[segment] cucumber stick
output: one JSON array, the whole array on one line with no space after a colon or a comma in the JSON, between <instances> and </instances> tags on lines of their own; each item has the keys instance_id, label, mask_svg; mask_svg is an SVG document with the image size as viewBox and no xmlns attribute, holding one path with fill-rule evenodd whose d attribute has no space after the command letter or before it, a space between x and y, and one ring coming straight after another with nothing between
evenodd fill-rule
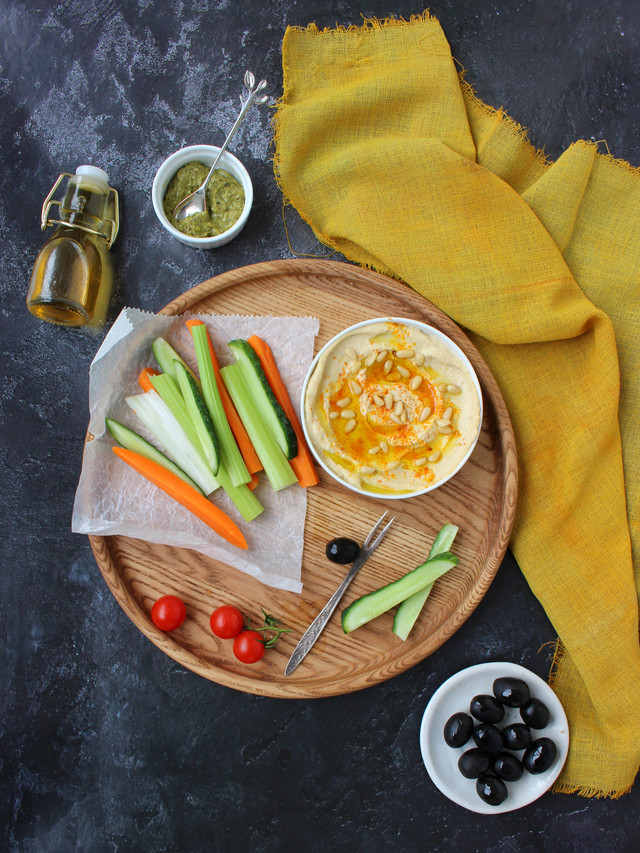
<instances>
[{"instance_id":1,"label":"cucumber stick","mask_svg":"<svg viewBox=\"0 0 640 853\"><path fill-rule=\"evenodd\" d=\"M395 615L393 625L393 632L403 640L406 640L426 601L434 585L430 584L400 603ZM441 528L434 541L428 556L429 559L445 552L449 551L459 528L455 525L448 523Z\"/></svg>"},{"instance_id":2,"label":"cucumber stick","mask_svg":"<svg viewBox=\"0 0 640 853\"><path fill-rule=\"evenodd\" d=\"M222 378L237 411L241 419L273 489L277 491L297 483L297 477L276 440L266 425L252 393L247 386L239 363L220 368Z\"/></svg>"},{"instance_id":3,"label":"cucumber stick","mask_svg":"<svg viewBox=\"0 0 640 853\"><path fill-rule=\"evenodd\" d=\"M239 486L247 483L251 480L251 476L242 457L227 419L220 395L209 347L209 337L206 325L194 325L191 329L201 383L203 397L219 441L221 459L234 486Z\"/></svg>"},{"instance_id":4,"label":"cucumber stick","mask_svg":"<svg viewBox=\"0 0 640 853\"><path fill-rule=\"evenodd\" d=\"M204 494L197 484L179 467L153 445L133 430L121 423L110 418L105 418L105 423L109 432L118 444L151 460L156 462L179 477L188 485L200 494Z\"/></svg>"},{"instance_id":5,"label":"cucumber stick","mask_svg":"<svg viewBox=\"0 0 640 853\"><path fill-rule=\"evenodd\" d=\"M295 431L286 414L278 402L267 379L257 354L246 340L236 339L229 342L228 346L240 367L246 384L268 428L272 433L287 459L292 459L298 454L297 437Z\"/></svg>"},{"instance_id":6,"label":"cucumber stick","mask_svg":"<svg viewBox=\"0 0 640 853\"><path fill-rule=\"evenodd\" d=\"M175 370L175 361L180 362L190 374L199 388L200 384L198 377L174 348L163 337L157 337L152 344L152 350L162 372L168 374L177 381Z\"/></svg>"},{"instance_id":7,"label":"cucumber stick","mask_svg":"<svg viewBox=\"0 0 640 853\"><path fill-rule=\"evenodd\" d=\"M190 442L184 430L165 402L155 390L150 390L141 394L126 398L127 403L141 421L160 443L171 460L185 471L198 485L206 496L216 490L220 485L211 470L200 449Z\"/></svg>"},{"instance_id":8,"label":"cucumber stick","mask_svg":"<svg viewBox=\"0 0 640 853\"><path fill-rule=\"evenodd\" d=\"M424 563L397 580L356 600L342 612L342 626L345 633L349 633L401 603L405 599L432 583L458 563L458 558L448 551L430 559Z\"/></svg>"},{"instance_id":9,"label":"cucumber stick","mask_svg":"<svg viewBox=\"0 0 640 853\"><path fill-rule=\"evenodd\" d=\"M174 365L175 375L191 421L199 440L200 446L206 459L209 464L214 475L218 472L220 461L219 446L217 437L208 411L203 398L195 381L181 361L175 360Z\"/></svg>"}]
</instances>

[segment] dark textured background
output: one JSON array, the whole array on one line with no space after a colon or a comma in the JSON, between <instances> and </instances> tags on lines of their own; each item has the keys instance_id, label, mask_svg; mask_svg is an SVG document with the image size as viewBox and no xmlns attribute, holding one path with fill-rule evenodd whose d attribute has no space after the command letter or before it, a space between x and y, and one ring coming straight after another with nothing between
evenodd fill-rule
<instances>
[{"instance_id":1,"label":"dark textured background","mask_svg":"<svg viewBox=\"0 0 640 853\"><path fill-rule=\"evenodd\" d=\"M365 16L410 15L424 8L407 0L365 2L153 0L44 0L38 3L0 0L0 148L2 163L0 278L1 366L0 399L3 555L0 579L2 640L0 738L0 849L28 853L75 851L388 851L632 851L640 846L640 788L617 801L548 794L525 810L500 816L478 816L458 808L435 789L421 763L417 736L423 710L439 683L466 665L489 660L513 660L546 676L553 630L509 556L477 612L441 650L406 674L360 693L316 701L284 701L241 694L199 678L162 654L125 617L107 589L85 538L70 533L70 519L87 421L87 372L102 336L38 323L23 303L33 262L44 240L38 226L42 201L58 174L87 162L104 167L122 196L122 227L114 253L119 275L113 313L126 304L154 311L202 279L251 262L291 257L271 163L269 110L254 110L231 146L252 174L257 198L249 223L238 239L218 252L193 251L168 237L157 222L150 201L151 180L163 158L186 143L221 143L237 112L240 81L246 67L268 78L272 95L281 95L281 41L286 25L357 23ZM613 154L640 167L640 6L623 0L438 0L431 6L478 95L530 128L531 140L554 158L576 138L605 139ZM298 252L326 253L292 211L288 215L292 246Z\"/></svg>"}]
</instances>

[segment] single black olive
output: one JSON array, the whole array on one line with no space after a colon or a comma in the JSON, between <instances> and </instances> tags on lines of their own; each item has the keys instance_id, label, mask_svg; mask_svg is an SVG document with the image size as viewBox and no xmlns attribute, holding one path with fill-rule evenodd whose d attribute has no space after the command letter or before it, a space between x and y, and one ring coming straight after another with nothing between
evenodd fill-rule
<instances>
[{"instance_id":1,"label":"single black olive","mask_svg":"<svg viewBox=\"0 0 640 853\"><path fill-rule=\"evenodd\" d=\"M458 760L458 767L462 775L466 778L472 779L480 777L489 770L491 762L490 756L486 753L476 748L472 748L463 753Z\"/></svg>"},{"instance_id":2,"label":"single black olive","mask_svg":"<svg viewBox=\"0 0 640 853\"><path fill-rule=\"evenodd\" d=\"M494 759L492 763L492 770L498 777L506 781L511 782L519 780L523 774L523 767L521 762L513 755L509 753L499 753Z\"/></svg>"},{"instance_id":3,"label":"single black olive","mask_svg":"<svg viewBox=\"0 0 640 853\"><path fill-rule=\"evenodd\" d=\"M478 721L489 723L496 723L501 721L505 715L504 707L495 697L487 694L480 694L473 697L470 704L470 712Z\"/></svg>"},{"instance_id":4,"label":"single black olive","mask_svg":"<svg viewBox=\"0 0 640 853\"><path fill-rule=\"evenodd\" d=\"M444 726L443 732L445 741L450 747L457 748L462 746L470 739L473 728L473 720L465 712L458 712L451 716Z\"/></svg>"},{"instance_id":5,"label":"single black olive","mask_svg":"<svg viewBox=\"0 0 640 853\"><path fill-rule=\"evenodd\" d=\"M538 774L547 770L553 763L557 754L557 749L553 740L544 737L533 741L524 753L522 761L525 770L532 774Z\"/></svg>"},{"instance_id":6,"label":"single black olive","mask_svg":"<svg viewBox=\"0 0 640 853\"><path fill-rule=\"evenodd\" d=\"M503 734L495 725L487 723L480 723L473 729L473 737L476 744L480 749L488 753L492 754L500 752L503 748L504 743Z\"/></svg>"},{"instance_id":7,"label":"single black olive","mask_svg":"<svg viewBox=\"0 0 640 853\"><path fill-rule=\"evenodd\" d=\"M498 806L507 798L508 794L507 788L505 784L502 780L492 776L484 775L479 778L476 783L476 789L478 794L482 800L490 805Z\"/></svg>"},{"instance_id":8,"label":"single black olive","mask_svg":"<svg viewBox=\"0 0 640 853\"><path fill-rule=\"evenodd\" d=\"M357 542L348 538L340 537L333 539L327 543L326 550L326 555L329 560L335 563L341 564L345 564L353 562L360 552L360 547Z\"/></svg>"},{"instance_id":9,"label":"single black olive","mask_svg":"<svg viewBox=\"0 0 640 853\"><path fill-rule=\"evenodd\" d=\"M527 748L531 742L531 733L529 727L521 723L513 723L502 730L505 748L512 750L519 750Z\"/></svg>"},{"instance_id":10,"label":"single black olive","mask_svg":"<svg viewBox=\"0 0 640 853\"><path fill-rule=\"evenodd\" d=\"M524 723L535 729L543 729L548 724L550 717L550 713L546 705L540 700L536 698L532 698L520 708L520 715Z\"/></svg>"},{"instance_id":11,"label":"single black olive","mask_svg":"<svg viewBox=\"0 0 640 853\"><path fill-rule=\"evenodd\" d=\"M495 680L493 684L493 692L497 699L505 705L509 707L518 707L526 703L530 697L530 693L528 685L523 680L511 677L502 677Z\"/></svg>"}]
</instances>

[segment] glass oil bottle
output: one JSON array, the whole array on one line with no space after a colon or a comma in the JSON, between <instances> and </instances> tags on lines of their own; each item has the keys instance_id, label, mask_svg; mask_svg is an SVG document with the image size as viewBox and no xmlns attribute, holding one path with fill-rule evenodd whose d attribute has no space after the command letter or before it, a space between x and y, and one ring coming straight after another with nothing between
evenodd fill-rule
<instances>
[{"instance_id":1,"label":"glass oil bottle","mask_svg":"<svg viewBox=\"0 0 640 853\"><path fill-rule=\"evenodd\" d=\"M101 326L105 321L112 288L113 274L109 251L116 237L119 226L119 209L117 192L109 186L109 178L105 171L96 167L86 165L77 167L75 175L64 173L60 175L43 204L40 228L56 227L36 259L27 296L27 308L39 319L65 326ZM67 182L62 199L56 200L54 196L66 178ZM58 206L59 219L50 219L52 206Z\"/></svg>"}]
</instances>

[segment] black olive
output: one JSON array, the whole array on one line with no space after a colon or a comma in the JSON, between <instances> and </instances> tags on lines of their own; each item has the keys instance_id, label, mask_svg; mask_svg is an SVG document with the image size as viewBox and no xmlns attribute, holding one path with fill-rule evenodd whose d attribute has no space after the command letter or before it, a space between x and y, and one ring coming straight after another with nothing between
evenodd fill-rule
<instances>
[{"instance_id":1,"label":"black olive","mask_svg":"<svg viewBox=\"0 0 640 853\"><path fill-rule=\"evenodd\" d=\"M493 692L497 699L505 705L509 707L518 707L526 703L530 697L530 692L528 686L523 680L511 677L502 677L495 680L493 684Z\"/></svg>"},{"instance_id":2,"label":"black olive","mask_svg":"<svg viewBox=\"0 0 640 853\"><path fill-rule=\"evenodd\" d=\"M463 746L470 739L473 728L473 721L465 712L459 712L451 716L444 727L444 738L446 743L451 747L455 748Z\"/></svg>"},{"instance_id":3,"label":"black olive","mask_svg":"<svg viewBox=\"0 0 640 853\"><path fill-rule=\"evenodd\" d=\"M557 749L553 740L544 737L533 741L524 753L522 761L525 770L532 774L538 774L547 770L553 763L557 754Z\"/></svg>"},{"instance_id":4,"label":"black olive","mask_svg":"<svg viewBox=\"0 0 640 853\"><path fill-rule=\"evenodd\" d=\"M505 748L512 750L519 750L527 748L531 742L531 733L529 727L521 723L513 723L502 730Z\"/></svg>"},{"instance_id":5,"label":"black olive","mask_svg":"<svg viewBox=\"0 0 640 853\"><path fill-rule=\"evenodd\" d=\"M479 748L488 753L499 753L503 748L503 734L495 725L487 723L480 723L473 729L473 737L476 744Z\"/></svg>"},{"instance_id":6,"label":"black olive","mask_svg":"<svg viewBox=\"0 0 640 853\"><path fill-rule=\"evenodd\" d=\"M520 715L524 723L535 729L542 729L548 724L550 717L550 713L546 705L540 700L536 698L532 698L520 708Z\"/></svg>"},{"instance_id":7,"label":"black olive","mask_svg":"<svg viewBox=\"0 0 640 853\"><path fill-rule=\"evenodd\" d=\"M519 780L523 774L523 767L521 762L513 755L509 753L499 753L494 759L492 763L492 770L498 777L506 781L513 782Z\"/></svg>"},{"instance_id":8,"label":"black olive","mask_svg":"<svg viewBox=\"0 0 640 853\"><path fill-rule=\"evenodd\" d=\"M495 806L500 805L507 798L508 794L507 788L502 780L492 776L484 775L479 778L476 783L476 790L481 799L487 803Z\"/></svg>"},{"instance_id":9,"label":"black olive","mask_svg":"<svg viewBox=\"0 0 640 853\"><path fill-rule=\"evenodd\" d=\"M504 706L493 696L486 694L479 694L472 698L470 705L470 713L478 720L482 722L492 723L496 723L502 720L504 716Z\"/></svg>"},{"instance_id":10,"label":"black olive","mask_svg":"<svg viewBox=\"0 0 640 853\"><path fill-rule=\"evenodd\" d=\"M333 539L327 543L326 550L326 555L328 559L335 563L341 564L345 564L353 562L360 552L360 547L357 542L348 538L340 537Z\"/></svg>"},{"instance_id":11,"label":"black olive","mask_svg":"<svg viewBox=\"0 0 640 853\"><path fill-rule=\"evenodd\" d=\"M458 768L463 776L470 779L477 778L485 774L489 770L491 762L490 756L486 753L476 748L472 748L463 753L458 760Z\"/></svg>"}]
</instances>

